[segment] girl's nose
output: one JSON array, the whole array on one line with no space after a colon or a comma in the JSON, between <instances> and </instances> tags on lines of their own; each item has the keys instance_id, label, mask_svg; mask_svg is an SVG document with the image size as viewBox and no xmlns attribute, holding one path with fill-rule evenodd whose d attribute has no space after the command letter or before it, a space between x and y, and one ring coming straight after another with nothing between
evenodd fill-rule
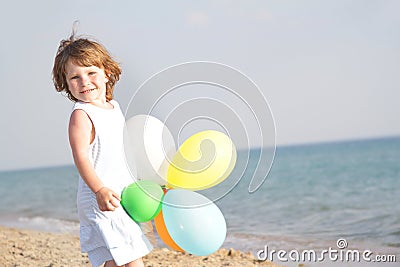
<instances>
[{"instance_id":1,"label":"girl's nose","mask_svg":"<svg viewBox=\"0 0 400 267\"><path fill-rule=\"evenodd\" d=\"M89 78L90 77L88 77L84 75L84 76L81 77L81 86L83 86L83 87L88 85L90 81Z\"/></svg>"}]
</instances>

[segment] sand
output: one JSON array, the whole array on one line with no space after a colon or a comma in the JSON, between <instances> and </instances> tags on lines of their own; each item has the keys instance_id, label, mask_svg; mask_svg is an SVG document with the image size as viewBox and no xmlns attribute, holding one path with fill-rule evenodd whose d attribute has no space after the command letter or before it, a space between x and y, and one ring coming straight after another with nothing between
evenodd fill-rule
<instances>
[{"instance_id":1,"label":"sand","mask_svg":"<svg viewBox=\"0 0 400 267\"><path fill-rule=\"evenodd\" d=\"M79 239L77 236L66 234L58 234L34 231L0 227L0 267L46 267L69 266L73 267L84 266L91 266L86 254L80 253ZM144 259L145 266L161 266L165 267L174 266L184 267L207 266L264 266L277 267L278 265L268 262L257 261L251 254L231 249L221 249L211 255L204 257L195 256L185 253L177 252L164 248L156 248L148 255Z\"/></svg>"}]
</instances>

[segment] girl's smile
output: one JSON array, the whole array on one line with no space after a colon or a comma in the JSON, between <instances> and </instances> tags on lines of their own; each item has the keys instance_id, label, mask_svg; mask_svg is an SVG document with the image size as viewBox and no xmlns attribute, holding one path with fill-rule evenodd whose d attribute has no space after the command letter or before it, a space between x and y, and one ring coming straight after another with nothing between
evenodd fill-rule
<instances>
[{"instance_id":1,"label":"girl's smile","mask_svg":"<svg viewBox=\"0 0 400 267\"><path fill-rule=\"evenodd\" d=\"M96 89L87 89L89 90L85 90L79 93L85 94L95 90Z\"/></svg>"}]
</instances>

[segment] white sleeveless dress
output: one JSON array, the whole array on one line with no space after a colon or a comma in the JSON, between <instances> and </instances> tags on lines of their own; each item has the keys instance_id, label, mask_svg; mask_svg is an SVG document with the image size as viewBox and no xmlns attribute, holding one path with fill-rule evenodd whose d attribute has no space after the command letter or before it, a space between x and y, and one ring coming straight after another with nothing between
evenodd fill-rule
<instances>
[{"instance_id":1,"label":"white sleeveless dress","mask_svg":"<svg viewBox=\"0 0 400 267\"><path fill-rule=\"evenodd\" d=\"M109 260L114 260L117 265L123 265L147 254L152 250L152 246L141 230L138 224L130 218L121 206L114 211L101 212L99 208L94 194L80 176L77 197L77 205L80 224L80 239L82 252L87 252L90 260L93 266L99 266ZM126 163L123 148L123 129L125 121L119 105L114 99L110 101L114 108L110 109L101 108L88 103L78 102L75 103L73 110L79 109L86 112L94 125L95 131L95 138L89 148L89 158L98 176L105 185L120 195L124 187L134 182Z\"/></svg>"}]
</instances>

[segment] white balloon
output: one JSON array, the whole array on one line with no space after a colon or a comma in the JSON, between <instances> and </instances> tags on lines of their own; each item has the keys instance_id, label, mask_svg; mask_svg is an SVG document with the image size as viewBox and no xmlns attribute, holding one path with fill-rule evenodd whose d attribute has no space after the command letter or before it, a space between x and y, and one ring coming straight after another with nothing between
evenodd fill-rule
<instances>
[{"instance_id":1,"label":"white balloon","mask_svg":"<svg viewBox=\"0 0 400 267\"><path fill-rule=\"evenodd\" d=\"M167 180L167 173L170 160L176 154L176 146L172 135L164 123L152 116L148 115L136 115L126 121L124 132L124 147L127 163L133 175L140 180L151 180L161 185L165 185Z\"/></svg>"}]
</instances>

